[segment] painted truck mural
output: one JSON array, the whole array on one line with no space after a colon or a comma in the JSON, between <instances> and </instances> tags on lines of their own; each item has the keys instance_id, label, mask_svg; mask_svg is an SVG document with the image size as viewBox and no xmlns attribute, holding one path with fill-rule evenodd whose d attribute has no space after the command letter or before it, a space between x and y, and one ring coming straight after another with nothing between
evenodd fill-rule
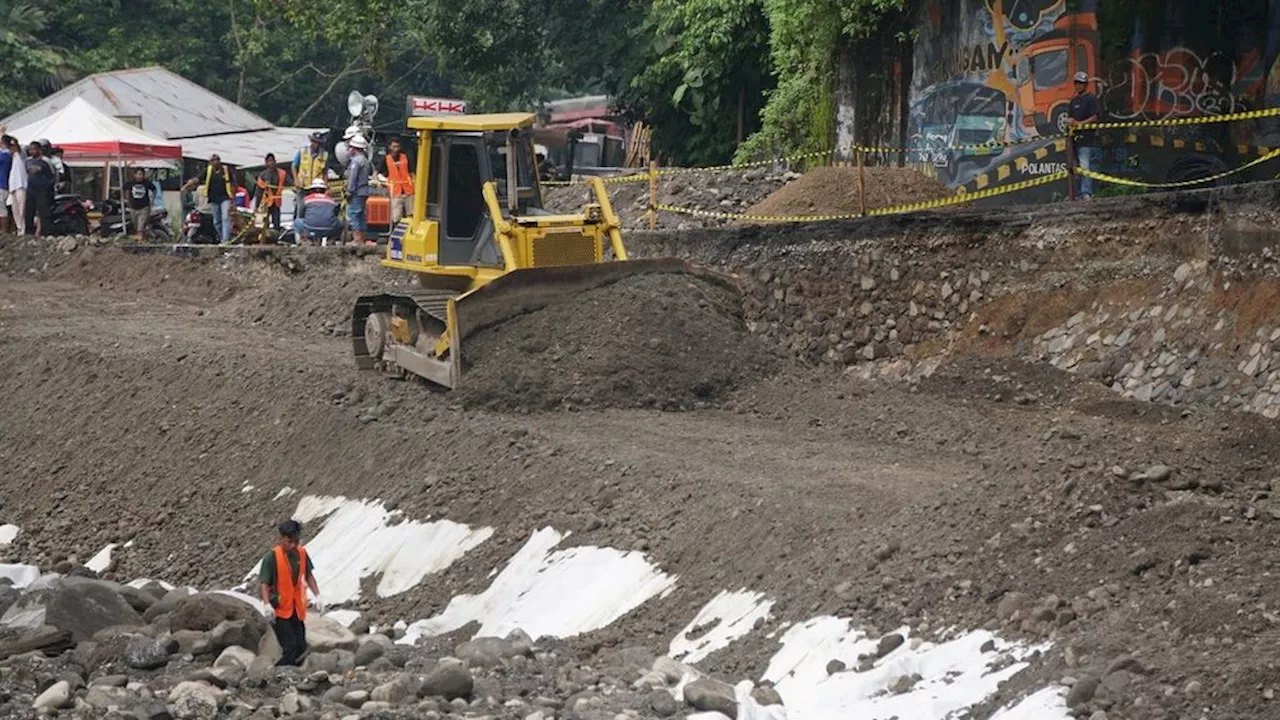
<instances>
[{"instance_id":1,"label":"painted truck mural","mask_svg":"<svg viewBox=\"0 0 1280 720\"><path fill-rule=\"evenodd\" d=\"M1280 0L1163 0L923 0L915 45L907 131L911 160L951 186L976 190L1065 170L1065 122L1076 72L1086 72L1110 122L1155 120L1216 115L1280 105ZM1149 182L1168 182L1205 177L1248 162L1280 142L1280 122L1270 119L1248 122L1100 132L1103 171ZM1044 201L1046 194L1065 194L1065 187L1046 186L1017 199ZM1245 179L1273 176L1280 168L1268 162Z\"/></svg>"}]
</instances>

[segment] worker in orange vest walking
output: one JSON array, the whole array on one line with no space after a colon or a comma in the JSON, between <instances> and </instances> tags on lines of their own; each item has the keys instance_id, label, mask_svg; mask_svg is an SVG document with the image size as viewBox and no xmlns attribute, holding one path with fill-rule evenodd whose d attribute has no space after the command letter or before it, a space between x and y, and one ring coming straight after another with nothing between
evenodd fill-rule
<instances>
[{"instance_id":1,"label":"worker in orange vest walking","mask_svg":"<svg viewBox=\"0 0 1280 720\"><path fill-rule=\"evenodd\" d=\"M383 174L386 178L390 196L390 223L393 228L401 219L411 216L413 212L414 179L408 154L403 152L400 139L391 139L384 160Z\"/></svg>"},{"instance_id":2,"label":"worker in orange vest walking","mask_svg":"<svg viewBox=\"0 0 1280 720\"><path fill-rule=\"evenodd\" d=\"M294 520L288 520L279 526L280 541L262 560L259 571L261 601L267 607L265 614L272 625L283 654L277 666L297 666L301 657L307 650L305 621L307 610L307 588L312 592L312 603L319 612L324 612L319 589L313 574L314 566L305 548L300 544L301 524Z\"/></svg>"},{"instance_id":3,"label":"worker in orange vest walking","mask_svg":"<svg viewBox=\"0 0 1280 720\"><path fill-rule=\"evenodd\" d=\"M273 153L268 153L264 159L265 167L256 179L255 200L258 208L266 207L270 220L271 226L279 232L281 225L281 205L288 172L277 166L275 157Z\"/></svg>"}]
</instances>

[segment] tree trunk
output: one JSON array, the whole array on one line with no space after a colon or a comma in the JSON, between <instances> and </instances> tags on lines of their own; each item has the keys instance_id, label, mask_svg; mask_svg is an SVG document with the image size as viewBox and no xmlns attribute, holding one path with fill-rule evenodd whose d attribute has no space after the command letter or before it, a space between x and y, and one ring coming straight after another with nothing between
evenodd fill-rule
<instances>
[{"instance_id":1,"label":"tree trunk","mask_svg":"<svg viewBox=\"0 0 1280 720\"><path fill-rule=\"evenodd\" d=\"M737 110L736 144L741 145L745 139L746 111L746 88L744 84L739 88Z\"/></svg>"}]
</instances>

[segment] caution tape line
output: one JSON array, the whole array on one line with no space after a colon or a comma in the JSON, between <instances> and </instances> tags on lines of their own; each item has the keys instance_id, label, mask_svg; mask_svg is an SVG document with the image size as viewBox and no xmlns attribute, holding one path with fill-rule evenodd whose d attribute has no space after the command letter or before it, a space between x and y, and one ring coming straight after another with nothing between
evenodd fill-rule
<instances>
[{"instance_id":1,"label":"caution tape line","mask_svg":"<svg viewBox=\"0 0 1280 720\"><path fill-rule=\"evenodd\" d=\"M1151 183L1124 178L1120 178L1077 167L1077 173L1100 181L1116 184L1139 187L1154 188L1169 188L1188 187L1205 184L1237 174L1258 165L1280 156L1280 148L1237 168L1200 179L1167 183Z\"/></svg>"},{"instance_id":2,"label":"caution tape line","mask_svg":"<svg viewBox=\"0 0 1280 720\"><path fill-rule=\"evenodd\" d=\"M1229 122L1270 117L1280 116L1280 107L1259 110L1188 118L1178 118L1161 120L1120 122L1094 123L1073 127L1072 133L1088 130L1179 126Z\"/></svg>"},{"instance_id":3,"label":"caution tape line","mask_svg":"<svg viewBox=\"0 0 1280 720\"><path fill-rule=\"evenodd\" d=\"M777 163L788 163L796 161L834 155L836 150L829 150L809 152L781 158L747 162L695 168L671 168L657 171L659 175L670 174L680 174L715 171L736 170L773 165Z\"/></svg>"},{"instance_id":4,"label":"caution tape line","mask_svg":"<svg viewBox=\"0 0 1280 720\"><path fill-rule=\"evenodd\" d=\"M1074 135L1087 130L1128 129L1183 126L1229 122L1280 116L1280 107L1259 110L1188 118L1178 118L1161 120L1095 123L1073 127L1069 134ZM854 152L923 154L940 152L992 150L1035 143L1050 143L1064 139L1066 134L1005 141L992 141L976 144L905 148L885 146L869 146L855 145L850 149ZM668 168L658 170L657 176L745 169L834 155L837 151L833 149L799 154L775 159L692 168ZM649 174L643 173L619 177L601 178L606 183L643 182L649 180ZM586 185L587 181L546 181L541 184L548 186Z\"/></svg>"},{"instance_id":5,"label":"caution tape line","mask_svg":"<svg viewBox=\"0 0 1280 720\"><path fill-rule=\"evenodd\" d=\"M896 153L921 154L950 151L993 150L1036 143L1043 143L1047 144L1060 140L1065 139L1066 135L1051 135L1017 140L1003 141L991 141L977 144L937 146L926 146L906 148L899 148L884 146L854 146L854 151L859 151L875 153Z\"/></svg>"},{"instance_id":6,"label":"caution tape line","mask_svg":"<svg viewBox=\"0 0 1280 720\"><path fill-rule=\"evenodd\" d=\"M1063 171L1031 180L1014 183L997 188L972 192L961 192L946 198L868 210L865 216L878 216L899 214L963 204L1018 191L1066 179L1069 173ZM817 222L856 219L864 216L859 213L816 215L764 215L710 211L663 204L656 204L653 210L717 219L759 222L781 222L786 223Z\"/></svg>"},{"instance_id":7,"label":"caution tape line","mask_svg":"<svg viewBox=\"0 0 1280 720\"><path fill-rule=\"evenodd\" d=\"M605 177L600 178L604 184L610 184L640 182L647 182L649 178L648 174L634 174L625 176ZM590 184L590 180L580 180L578 181L542 181L540 184L545 187L584 186Z\"/></svg>"},{"instance_id":8,"label":"caution tape line","mask_svg":"<svg viewBox=\"0 0 1280 720\"><path fill-rule=\"evenodd\" d=\"M941 145L925 147L897 147L857 145L851 147L852 152L905 152L909 154L924 155L932 152L978 150L995 150L1037 142L1050 142L1067 137L1064 135L1049 136L1028 138L1028 140L1015 140L984 142L973 145ZM725 165L709 165L699 168L662 168L657 171L658 177L694 173L710 173L753 168L761 168L782 163L793 163L800 160L811 160L815 158L826 158L837 155L837 150L820 150L768 160L754 160L749 163L733 163ZM649 174L642 171L628 176L601 178L605 183L630 182L648 182ZM543 186L552 187L563 187L590 183L585 181L543 181Z\"/></svg>"}]
</instances>

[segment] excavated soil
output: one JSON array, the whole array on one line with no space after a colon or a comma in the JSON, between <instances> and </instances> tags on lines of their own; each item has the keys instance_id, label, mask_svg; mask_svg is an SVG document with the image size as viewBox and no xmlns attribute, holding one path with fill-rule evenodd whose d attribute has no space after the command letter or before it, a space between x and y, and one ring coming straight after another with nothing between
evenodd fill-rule
<instances>
[{"instance_id":1,"label":"excavated soil","mask_svg":"<svg viewBox=\"0 0 1280 720\"><path fill-rule=\"evenodd\" d=\"M727 393L776 369L781 362L777 354L749 333L743 320L739 295L733 289L683 275L654 274L628 278L574 296L571 302L555 304L485 330L466 341L466 357L476 359L468 369L458 396L467 404L497 410L527 411L560 408L650 407L665 410L688 410L708 407Z\"/></svg>"},{"instance_id":2,"label":"excavated soil","mask_svg":"<svg viewBox=\"0 0 1280 720\"><path fill-rule=\"evenodd\" d=\"M723 212L742 212L800 175L792 172L758 167L748 169L716 170L666 169L658 178L657 201L662 204L697 210ZM613 206L625 230L643 230L649 228L648 211L650 191L647 179L639 182L613 182L605 184ZM581 185L549 187L543 196L547 208L560 212L580 212L584 202L596 202L588 188ZM721 218L661 212L656 217L656 229L667 230L723 226L729 222Z\"/></svg>"},{"instance_id":3,"label":"excavated soil","mask_svg":"<svg viewBox=\"0 0 1280 720\"><path fill-rule=\"evenodd\" d=\"M71 555L82 561L110 542L120 543L110 578L161 577L207 587L237 584L271 541L273 527L305 493L381 499L410 516L494 527L493 539L408 593L356 603L373 623L430 616L458 593L479 591L536 527L574 532L569 542L639 550L680 581L672 595L646 603L609 628L571 640L582 658L638 643L658 652L719 591L749 587L778 600L765 627L699 664L727 680L758 676L777 647L780 627L822 614L836 614L873 633L910 625L921 636L943 627L989 627L1005 636L1052 644L1039 664L1001 689L991 706L1052 682L1107 680L1079 716L1150 720L1193 718L1260 720L1275 717L1280 491L1276 468L1280 428L1261 416L1194 405L1172 407L1126 400L1099 383L1040 364L980 354L985 331L966 336L975 353L909 382L861 379L843 365L806 368L785 361L750 382L731 377L711 407L678 413L619 407L530 413L482 408L421 385L354 371L343 327L350 296L396 278L367 259L339 252L183 261L102 253L91 262L7 238L0 242L0 392L0 520L23 528L0 558L51 567ZM805 235L766 228L636 238L636 250L677 249L684 257L748 271L779 314L750 326L765 339L793 333L844 343L838 320L876 317L899 302L881 288L945 283L949 291L919 301L924 311L885 314L858 349L907 343L901 331L919 319L923 334L957 330L992 297L1064 287L1109 270L1142 294L1146 276L1172 275L1183 259L1158 256L1157 243L1223 226L1219 201L1143 199L1071 209L897 219L819 228ZM622 312L623 298L700 316L715 335L690 347L688 358L744 363L759 356L720 338L737 338L741 319L718 293L640 282L599 294L603 316L619 323L653 321ZM541 355L604 352L617 327L581 339L571 317L521 317L530 327L571 334L532 351ZM474 341L527 362L521 343L553 336L511 325ZM995 332L1030 332L1056 321L1011 300ZM877 247L829 280L807 273L845 261L842 249L864 239ZM887 237L912 246L903 264L870 270ZM817 306L839 291L866 293L857 303ZM1256 196L1269 213L1280 207L1280 191ZM790 334L774 346L812 355ZM960 294L952 285L970 273L980 276ZM508 408L548 407L510 397ZM956 262L944 272L926 260Z\"/></svg>"},{"instance_id":4,"label":"excavated soil","mask_svg":"<svg viewBox=\"0 0 1280 720\"><path fill-rule=\"evenodd\" d=\"M752 215L833 215L856 214L863 208L860 199L859 169L851 167L820 167L807 172L749 208L746 213ZM949 197L951 194L943 184L913 169L885 167L863 168L866 196L865 209L869 210Z\"/></svg>"}]
</instances>

